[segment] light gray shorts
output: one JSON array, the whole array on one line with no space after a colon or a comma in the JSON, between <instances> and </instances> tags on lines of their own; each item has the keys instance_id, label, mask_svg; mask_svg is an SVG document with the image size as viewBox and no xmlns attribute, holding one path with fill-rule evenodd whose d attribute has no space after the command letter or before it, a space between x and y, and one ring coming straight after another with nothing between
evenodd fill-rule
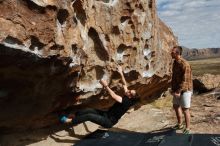
<instances>
[{"instance_id":1,"label":"light gray shorts","mask_svg":"<svg viewBox=\"0 0 220 146\"><path fill-rule=\"evenodd\" d=\"M180 96L181 97L177 97L173 96L173 103L174 105L178 105L182 107L183 108L190 108L191 103L192 91L185 91L187 92L183 92Z\"/></svg>"}]
</instances>

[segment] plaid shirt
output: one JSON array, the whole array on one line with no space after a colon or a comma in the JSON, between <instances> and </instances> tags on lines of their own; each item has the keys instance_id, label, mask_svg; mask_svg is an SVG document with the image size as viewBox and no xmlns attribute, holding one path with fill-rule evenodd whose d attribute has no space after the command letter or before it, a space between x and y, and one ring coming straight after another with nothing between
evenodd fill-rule
<instances>
[{"instance_id":1,"label":"plaid shirt","mask_svg":"<svg viewBox=\"0 0 220 146\"><path fill-rule=\"evenodd\" d=\"M181 58L177 61L175 60L173 64L173 68L172 71L173 71L171 84L172 88L172 91L175 92L179 92L179 93L187 91L192 91L193 87L192 78L192 72L190 64L185 60L182 58Z\"/></svg>"}]
</instances>

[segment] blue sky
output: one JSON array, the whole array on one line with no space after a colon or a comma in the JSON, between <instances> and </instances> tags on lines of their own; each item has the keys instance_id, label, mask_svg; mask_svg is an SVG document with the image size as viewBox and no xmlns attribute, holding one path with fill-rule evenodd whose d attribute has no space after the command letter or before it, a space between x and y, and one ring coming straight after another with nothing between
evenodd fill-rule
<instances>
[{"instance_id":1,"label":"blue sky","mask_svg":"<svg viewBox=\"0 0 220 146\"><path fill-rule=\"evenodd\" d=\"M159 16L173 31L178 38L179 44L191 48L203 48L220 47L220 0L157 0L157 8Z\"/></svg>"}]
</instances>

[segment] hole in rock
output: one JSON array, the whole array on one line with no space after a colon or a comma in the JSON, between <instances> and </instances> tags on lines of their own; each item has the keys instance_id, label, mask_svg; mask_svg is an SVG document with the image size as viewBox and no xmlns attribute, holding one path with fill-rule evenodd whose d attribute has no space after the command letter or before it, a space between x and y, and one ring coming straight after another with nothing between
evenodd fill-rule
<instances>
[{"instance_id":1,"label":"hole in rock","mask_svg":"<svg viewBox=\"0 0 220 146\"><path fill-rule=\"evenodd\" d=\"M98 34L94 28L90 28L88 33L89 37L93 40L94 44L94 49L96 53L96 54L99 58L100 60L105 61L109 60L109 55L104 46L103 45L102 41L100 39Z\"/></svg>"},{"instance_id":2,"label":"hole in rock","mask_svg":"<svg viewBox=\"0 0 220 146\"><path fill-rule=\"evenodd\" d=\"M77 54L77 49L78 51L77 44L72 44L72 49L74 54Z\"/></svg>"},{"instance_id":3,"label":"hole in rock","mask_svg":"<svg viewBox=\"0 0 220 146\"><path fill-rule=\"evenodd\" d=\"M139 75L139 73L134 70L131 70L131 71L126 74L125 73L126 79L129 83L130 82L138 79Z\"/></svg>"},{"instance_id":4,"label":"hole in rock","mask_svg":"<svg viewBox=\"0 0 220 146\"><path fill-rule=\"evenodd\" d=\"M120 19L121 24L122 23L131 18L128 16L122 16Z\"/></svg>"},{"instance_id":5,"label":"hole in rock","mask_svg":"<svg viewBox=\"0 0 220 146\"><path fill-rule=\"evenodd\" d=\"M24 0L26 3L29 9L33 10L42 14L45 13L45 8L38 5L32 1L30 0Z\"/></svg>"},{"instance_id":6,"label":"hole in rock","mask_svg":"<svg viewBox=\"0 0 220 146\"><path fill-rule=\"evenodd\" d=\"M96 1L101 1L105 3L109 3L111 1L109 0L98 0Z\"/></svg>"},{"instance_id":7,"label":"hole in rock","mask_svg":"<svg viewBox=\"0 0 220 146\"><path fill-rule=\"evenodd\" d=\"M109 42L110 42L110 39L108 35L106 33L105 36L105 40Z\"/></svg>"},{"instance_id":8,"label":"hole in rock","mask_svg":"<svg viewBox=\"0 0 220 146\"><path fill-rule=\"evenodd\" d=\"M7 36L5 40L6 43L13 44L23 45L23 43L18 39L11 36Z\"/></svg>"},{"instance_id":9,"label":"hole in rock","mask_svg":"<svg viewBox=\"0 0 220 146\"><path fill-rule=\"evenodd\" d=\"M63 50L64 48L64 46L62 45L56 44L51 47L49 48L52 50Z\"/></svg>"},{"instance_id":10,"label":"hole in rock","mask_svg":"<svg viewBox=\"0 0 220 146\"><path fill-rule=\"evenodd\" d=\"M112 33L118 35L120 34L120 30L119 30L118 26L113 26L112 29Z\"/></svg>"},{"instance_id":11,"label":"hole in rock","mask_svg":"<svg viewBox=\"0 0 220 146\"><path fill-rule=\"evenodd\" d=\"M150 0L149 3L148 7L149 5L149 8L151 8L153 7L153 0Z\"/></svg>"},{"instance_id":12,"label":"hole in rock","mask_svg":"<svg viewBox=\"0 0 220 146\"><path fill-rule=\"evenodd\" d=\"M30 50L34 50L36 47L39 51L40 50L45 46L45 44L41 43L37 37L33 36L31 36L31 43Z\"/></svg>"},{"instance_id":13,"label":"hole in rock","mask_svg":"<svg viewBox=\"0 0 220 146\"><path fill-rule=\"evenodd\" d=\"M139 38L135 37L134 36L133 41L139 41Z\"/></svg>"},{"instance_id":14,"label":"hole in rock","mask_svg":"<svg viewBox=\"0 0 220 146\"><path fill-rule=\"evenodd\" d=\"M97 81L98 80L102 79L105 73L103 69L103 67L99 66L95 66L96 76Z\"/></svg>"},{"instance_id":15,"label":"hole in rock","mask_svg":"<svg viewBox=\"0 0 220 146\"><path fill-rule=\"evenodd\" d=\"M83 6L81 0L77 0L72 4L72 8L73 6L75 13L76 11L76 15L77 19L81 22L81 24L85 26L86 20L86 14L84 8L83 10Z\"/></svg>"},{"instance_id":16,"label":"hole in rock","mask_svg":"<svg viewBox=\"0 0 220 146\"><path fill-rule=\"evenodd\" d=\"M69 15L68 11L65 9L60 9L57 14L57 18L59 22L61 25L64 24L64 23L68 17Z\"/></svg>"}]
</instances>

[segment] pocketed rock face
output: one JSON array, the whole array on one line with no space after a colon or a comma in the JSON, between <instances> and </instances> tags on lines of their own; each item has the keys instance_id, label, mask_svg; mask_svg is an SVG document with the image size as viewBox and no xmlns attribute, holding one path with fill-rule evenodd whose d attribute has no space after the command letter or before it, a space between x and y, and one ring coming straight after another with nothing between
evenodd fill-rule
<instances>
[{"instance_id":1,"label":"pocketed rock face","mask_svg":"<svg viewBox=\"0 0 220 146\"><path fill-rule=\"evenodd\" d=\"M157 18L155 0L69 0L65 1L51 0L4 0L0 2L0 59L0 105L2 109L0 112L0 126L1 130L14 129L22 129L42 127L49 125L55 122L57 112L72 106L82 105L99 106L103 100L107 95L103 93L102 87L97 81L101 79L106 79L110 85L116 92L120 92L118 86L120 79L116 69L117 64L121 64L124 69L125 76L128 81L129 86L136 88L143 98L152 98L160 94L163 90L167 88L171 72L171 59L168 50L178 43L172 33L162 22Z\"/></svg>"}]
</instances>

